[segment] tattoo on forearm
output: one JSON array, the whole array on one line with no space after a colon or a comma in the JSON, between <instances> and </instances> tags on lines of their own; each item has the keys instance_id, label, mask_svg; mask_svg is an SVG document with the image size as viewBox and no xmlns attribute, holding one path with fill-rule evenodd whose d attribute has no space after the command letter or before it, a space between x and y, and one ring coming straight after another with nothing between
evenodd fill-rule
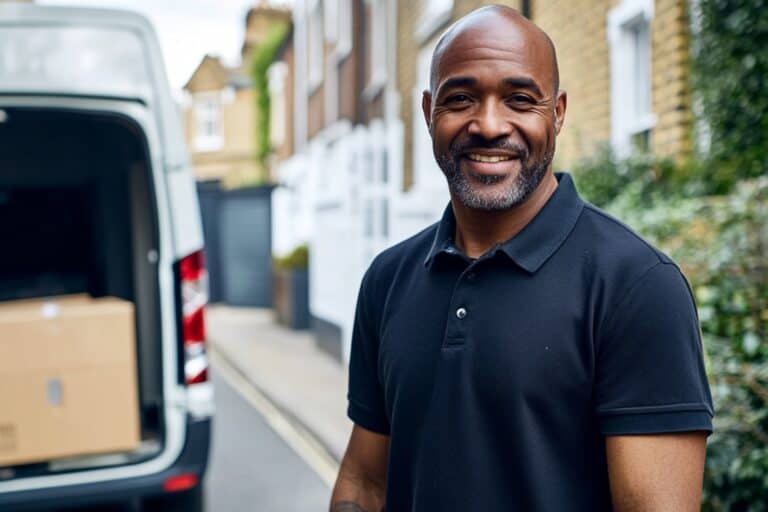
<instances>
[{"instance_id":1,"label":"tattoo on forearm","mask_svg":"<svg viewBox=\"0 0 768 512\"><path fill-rule=\"evenodd\" d=\"M345 501L343 502L339 502L332 505L330 512L367 512L361 506L357 504L352 502Z\"/></svg>"}]
</instances>

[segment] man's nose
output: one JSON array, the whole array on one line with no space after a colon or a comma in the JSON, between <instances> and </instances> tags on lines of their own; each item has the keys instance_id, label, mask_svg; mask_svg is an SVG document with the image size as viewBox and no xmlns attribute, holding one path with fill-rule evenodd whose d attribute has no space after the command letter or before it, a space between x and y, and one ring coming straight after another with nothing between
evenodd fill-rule
<instances>
[{"instance_id":1,"label":"man's nose","mask_svg":"<svg viewBox=\"0 0 768 512\"><path fill-rule=\"evenodd\" d=\"M486 101L478 108L469 125L468 130L470 134L481 136L489 140L508 135L512 132L513 128L510 120L506 114L504 105L501 105L496 102Z\"/></svg>"}]
</instances>

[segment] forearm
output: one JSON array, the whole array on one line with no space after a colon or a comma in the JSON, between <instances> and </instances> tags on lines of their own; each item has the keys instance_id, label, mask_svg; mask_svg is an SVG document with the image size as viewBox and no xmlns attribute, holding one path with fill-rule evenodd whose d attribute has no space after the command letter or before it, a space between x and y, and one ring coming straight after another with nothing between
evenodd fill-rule
<instances>
[{"instance_id":1,"label":"forearm","mask_svg":"<svg viewBox=\"0 0 768 512\"><path fill-rule=\"evenodd\" d=\"M378 512L384 510L384 504L385 490L383 482L376 482L362 478L341 474L334 489L331 501L330 512Z\"/></svg>"},{"instance_id":2,"label":"forearm","mask_svg":"<svg viewBox=\"0 0 768 512\"><path fill-rule=\"evenodd\" d=\"M331 506L330 512L369 512L356 503L345 501L336 503Z\"/></svg>"},{"instance_id":3,"label":"forearm","mask_svg":"<svg viewBox=\"0 0 768 512\"><path fill-rule=\"evenodd\" d=\"M614 510L618 512L642 512L654 510L669 510L691 512L700 510L701 491L705 460L706 438L705 433L695 432L647 435L619 436L608 437L606 441L606 451L610 485Z\"/></svg>"}]
</instances>

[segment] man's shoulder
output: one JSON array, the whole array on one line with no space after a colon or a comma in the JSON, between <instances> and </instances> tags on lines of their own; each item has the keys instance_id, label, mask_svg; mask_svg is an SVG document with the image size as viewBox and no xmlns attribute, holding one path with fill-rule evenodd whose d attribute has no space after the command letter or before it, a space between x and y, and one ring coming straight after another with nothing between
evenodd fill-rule
<instances>
[{"instance_id":1,"label":"man's shoulder","mask_svg":"<svg viewBox=\"0 0 768 512\"><path fill-rule=\"evenodd\" d=\"M669 257L630 227L612 215L589 203L585 203L584 212L581 221L582 226L592 239L592 243L602 250L614 256L623 256L637 262L644 260L655 262L673 263Z\"/></svg>"},{"instance_id":2,"label":"man's shoulder","mask_svg":"<svg viewBox=\"0 0 768 512\"><path fill-rule=\"evenodd\" d=\"M652 269L660 265L669 265L679 269L674 261L627 225L611 215L589 203L585 203L584 211L577 226L585 251L589 253L589 259L596 273L621 288L628 287Z\"/></svg>"}]
</instances>

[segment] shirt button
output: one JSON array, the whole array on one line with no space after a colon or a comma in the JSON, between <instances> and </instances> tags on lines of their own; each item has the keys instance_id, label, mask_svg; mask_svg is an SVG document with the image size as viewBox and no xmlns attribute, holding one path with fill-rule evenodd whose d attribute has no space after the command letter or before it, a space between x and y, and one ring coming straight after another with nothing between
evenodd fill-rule
<instances>
[{"instance_id":1,"label":"shirt button","mask_svg":"<svg viewBox=\"0 0 768 512\"><path fill-rule=\"evenodd\" d=\"M461 307L456 310L456 314L457 318L462 319L464 319L465 318L467 314L467 310L465 308Z\"/></svg>"},{"instance_id":2,"label":"shirt button","mask_svg":"<svg viewBox=\"0 0 768 512\"><path fill-rule=\"evenodd\" d=\"M474 281L476 277L476 273L474 272L471 272L467 273L467 279L470 281Z\"/></svg>"}]
</instances>

